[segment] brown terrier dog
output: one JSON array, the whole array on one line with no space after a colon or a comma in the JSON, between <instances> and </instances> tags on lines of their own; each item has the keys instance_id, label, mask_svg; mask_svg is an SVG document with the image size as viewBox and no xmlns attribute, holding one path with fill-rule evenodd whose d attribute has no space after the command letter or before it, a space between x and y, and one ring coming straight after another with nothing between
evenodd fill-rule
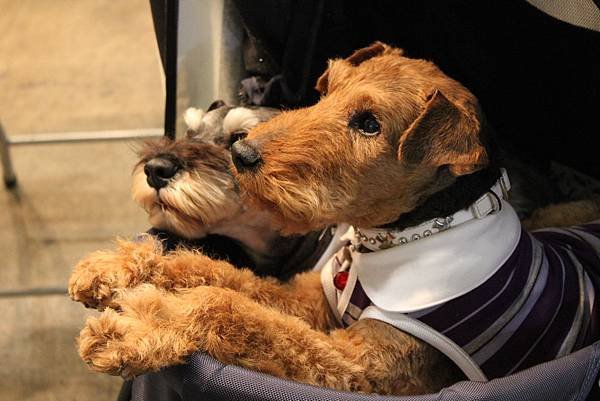
<instances>
[{"instance_id":1,"label":"brown terrier dog","mask_svg":"<svg viewBox=\"0 0 600 401\"><path fill-rule=\"evenodd\" d=\"M445 238L461 226L445 231L461 210L484 198L492 208L475 216L483 222L501 219L515 226L515 217L500 199L500 193L481 198L491 187L506 190L507 184L495 185L502 173L475 96L428 61L404 58L401 51L377 42L344 60L334 60L316 85L324 97L313 107L285 112L250 132L248 139L232 146L240 184L253 201L276 216L286 233L305 232L343 221L364 229L380 227L401 231L432 219L436 232L425 227L410 237L417 245L422 237ZM80 355L94 370L130 376L185 361L186 356L200 349L224 363L232 363L286 378L335 389L390 394L418 394L437 390L463 377L458 368L435 347L379 319L368 318L355 321L345 330L339 327L348 323L345 310L337 311L318 273L303 273L284 284L189 251L181 250L166 254L151 240L136 244L125 260L148 284L124 291L100 317L88 319L79 339ZM358 242L337 254L326 267L337 270L348 262L346 254L377 243L380 248L401 245L408 241L405 237L369 237L358 232ZM343 298L345 286L352 281L353 268L349 274L334 276L334 296ZM506 240L495 236L502 244L520 239L513 230ZM109 262L117 265L125 262L117 251ZM437 272L442 276L447 266L438 266ZM461 369L469 375L469 367Z\"/></svg>"}]
</instances>

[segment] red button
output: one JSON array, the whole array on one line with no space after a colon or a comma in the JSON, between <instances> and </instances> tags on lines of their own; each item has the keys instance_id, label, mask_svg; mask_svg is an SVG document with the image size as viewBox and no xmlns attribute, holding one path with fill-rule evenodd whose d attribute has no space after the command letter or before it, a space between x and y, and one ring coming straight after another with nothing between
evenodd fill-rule
<instances>
[{"instance_id":1,"label":"red button","mask_svg":"<svg viewBox=\"0 0 600 401\"><path fill-rule=\"evenodd\" d=\"M347 284L349 273L348 271L343 271L336 273L336 274L333 279L334 285L338 290L343 291Z\"/></svg>"}]
</instances>

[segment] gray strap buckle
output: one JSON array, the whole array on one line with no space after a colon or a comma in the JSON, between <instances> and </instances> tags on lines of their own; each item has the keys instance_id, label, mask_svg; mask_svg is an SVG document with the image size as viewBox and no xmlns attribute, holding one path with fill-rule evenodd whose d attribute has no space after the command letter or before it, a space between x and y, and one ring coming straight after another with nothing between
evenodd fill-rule
<instances>
[{"instance_id":1,"label":"gray strap buckle","mask_svg":"<svg viewBox=\"0 0 600 401\"><path fill-rule=\"evenodd\" d=\"M499 212L502 208L501 201L500 197L496 193L490 190L481 197L471 206L471 211L476 219L481 219L491 214L495 214Z\"/></svg>"}]
</instances>

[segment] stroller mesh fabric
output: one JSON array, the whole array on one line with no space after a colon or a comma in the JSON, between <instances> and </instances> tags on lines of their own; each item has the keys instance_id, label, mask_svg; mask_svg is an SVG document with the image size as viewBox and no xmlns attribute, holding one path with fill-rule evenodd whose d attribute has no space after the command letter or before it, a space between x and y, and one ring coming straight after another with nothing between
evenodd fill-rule
<instances>
[{"instance_id":1,"label":"stroller mesh fabric","mask_svg":"<svg viewBox=\"0 0 600 401\"><path fill-rule=\"evenodd\" d=\"M600 367L600 341L593 345L568 356L530 368L510 376L486 382L460 382L435 394L401 397L372 395L342 392L301 384L231 365L224 365L207 355L200 353L194 354L186 365L166 369L160 372L141 376L135 379L132 388L132 401L276 401L314 401L318 400L339 401L369 401L373 400L408 401L431 401L435 400L454 401L514 401L585 400L593 385L597 386L596 380Z\"/></svg>"}]
</instances>

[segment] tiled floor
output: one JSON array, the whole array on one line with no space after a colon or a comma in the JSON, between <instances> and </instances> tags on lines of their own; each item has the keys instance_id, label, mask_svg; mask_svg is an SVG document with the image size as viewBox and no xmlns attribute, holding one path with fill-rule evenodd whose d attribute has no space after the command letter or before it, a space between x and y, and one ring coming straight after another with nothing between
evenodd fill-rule
<instances>
[{"instance_id":1,"label":"tiled floor","mask_svg":"<svg viewBox=\"0 0 600 401\"><path fill-rule=\"evenodd\" d=\"M130 171L135 161L134 144L123 142L26 146L12 148L12 155L19 182L19 190L12 192L0 187L0 292L0 350L0 401L43 400L115 400L121 379L93 373L80 361L75 351L74 340L89 312L63 295L31 296L6 296L6 292L26 290L32 288L64 288L71 269L75 262L89 251L110 246L116 235L128 236L147 228L145 214L129 198ZM9 135L64 131L160 127L162 123L163 95L158 58L147 0L112 1L108 0L0 0L0 121Z\"/></svg>"}]
</instances>

